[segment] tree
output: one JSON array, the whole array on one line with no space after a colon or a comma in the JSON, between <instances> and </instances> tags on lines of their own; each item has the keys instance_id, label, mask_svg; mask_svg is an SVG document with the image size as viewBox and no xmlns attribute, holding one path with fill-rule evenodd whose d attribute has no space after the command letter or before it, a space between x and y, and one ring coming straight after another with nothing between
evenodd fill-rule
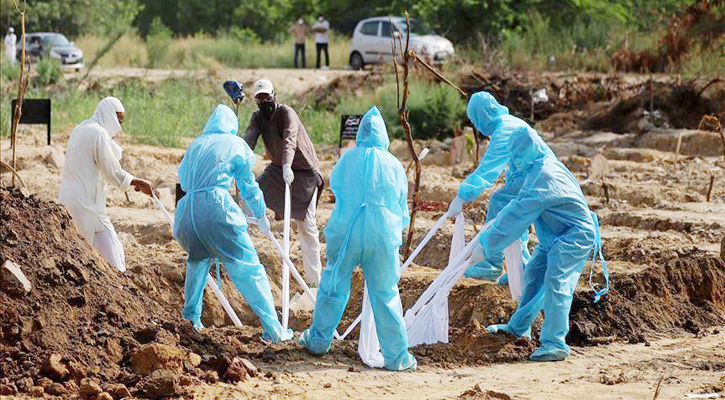
<instances>
[{"instance_id":1,"label":"tree","mask_svg":"<svg viewBox=\"0 0 725 400\"><path fill-rule=\"evenodd\" d=\"M139 12L141 8L136 0L27 0L26 28L28 32L39 31L55 31L63 33L69 36L76 36L87 33L108 34L121 26L128 27ZM0 19L0 30L5 31L8 26L17 25L16 16L12 11L12 0L0 0L3 15Z\"/></svg>"}]
</instances>

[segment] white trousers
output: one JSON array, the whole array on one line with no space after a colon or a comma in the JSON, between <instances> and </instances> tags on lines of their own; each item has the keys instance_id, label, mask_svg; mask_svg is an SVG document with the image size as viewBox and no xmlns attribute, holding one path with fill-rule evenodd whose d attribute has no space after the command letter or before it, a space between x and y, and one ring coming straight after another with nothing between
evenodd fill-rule
<instances>
[{"instance_id":1,"label":"white trousers","mask_svg":"<svg viewBox=\"0 0 725 400\"><path fill-rule=\"evenodd\" d=\"M126 269L125 264L125 256L122 244L118 238L115 230L110 230L107 228L99 232L95 232L93 245L103 256L108 262L112 266L123 273Z\"/></svg>"},{"instance_id":2,"label":"white trousers","mask_svg":"<svg viewBox=\"0 0 725 400\"><path fill-rule=\"evenodd\" d=\"M319 285L322 268L320 258L320 253L319 232L316 223L316 207L317 191L316 189L307 210L305 219L302 221L298 220L294 220L298 234L302 255L305 279L308 284L312 284Z\"/></svg>"}]
</instances>

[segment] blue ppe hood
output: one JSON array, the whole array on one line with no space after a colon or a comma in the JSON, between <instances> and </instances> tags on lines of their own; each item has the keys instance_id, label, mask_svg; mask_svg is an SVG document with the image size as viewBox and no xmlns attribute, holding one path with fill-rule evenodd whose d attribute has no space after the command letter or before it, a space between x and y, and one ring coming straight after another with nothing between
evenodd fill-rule
<instances>
[{"instance_id":1,"label":"blue ppe hood","mask_svg":"<svg viewBox=\"0 0 725 400\"><path fill-rule=\"evenodd\" d=\"M239 128L239 121L233 110L229 107L223 104L218 104L203 128L202 135L215 134L227 134L236 135Z\"/></svg>"},{"instance_id":2,"label":"blue ppe hood","mask_svg":"<svg viewBox=\"0 0 725 400\"><path fill-rule=\"evenodd\" d=\"M385 124L380 112L376 106L372 106L363 117L357 132L356 141L357 146L366 147L376 147L388 150L390 143Z\"/></svg>"},{"instance_id":3,"label":"blue ppe hood","mask_svg":"<svg viewBox=\"0 0 725 400\"><path fill-rule=\"evenodd\" d=\"M537 159L542 158L548 154L536 131L528 127L519 127L514 130L511 135L508 144L508 149L511 156L511 161L517 170L525 172L529 169Z\"/></svg>"},{"instance_id":4,"label":"blue ppe hood","mask_svg":"<svg viewBox=\"0 0 725 400\"><path fill-rule=\"evenodd\" d=\"M485 136L490 136L503 115L507 115L509 112L508 108L499 104L495 98L488 92L483 91L474 94L469 101L467 108L467 117L471 120L478 131Z\"/></svg>"}]
</instances>

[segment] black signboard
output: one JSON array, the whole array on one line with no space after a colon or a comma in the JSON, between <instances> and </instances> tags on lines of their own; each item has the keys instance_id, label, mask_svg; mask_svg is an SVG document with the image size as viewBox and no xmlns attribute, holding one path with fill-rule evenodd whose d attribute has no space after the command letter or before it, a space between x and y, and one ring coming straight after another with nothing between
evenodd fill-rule
<instances>
[{"instance_id":1,"label":"black signboard","mask_svg":"<svg viewBox=\"0 0 725 400\"><path fill-rule=\"evenodd\" d=\"M343 140L355 140L359 126L363 116L361 115L342 115L341 120L340 138L338 147L341 148Z\"/></svg>"},{"instance_id":2,"label":"black signboard","mask_svg":"<svg viewBox=\"0 0 725 400\"><path fill-rule=\"evenodd\" d=\"M25 124L47 124L47 145L51 144L51 99L24 99L23 101L21 117L18 123ZM12 99L11 104L11 118L15 113L15 108L17 103L17 99Z\"/></svg>"}]
</instances>

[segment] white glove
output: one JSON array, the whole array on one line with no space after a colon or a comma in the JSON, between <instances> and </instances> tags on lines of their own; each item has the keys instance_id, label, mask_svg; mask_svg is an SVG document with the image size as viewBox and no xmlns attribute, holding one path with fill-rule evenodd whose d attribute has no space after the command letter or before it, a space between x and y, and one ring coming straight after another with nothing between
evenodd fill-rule
<instances>
[{"instance_id":1,"label":"white glove","mask_svg":"<svg viewBox=\"0 0 725 400\"><path fill-rule=\"evenodd\" d=\"M471 259L471 265L475 265L484 261L484 253L483 248L480 243L477 243L473 249L470 259Z\"/></svg>"},{"instance_id":2,"label":"white glove","mask_svg":"<svg viewBox=\"0 0 725 400\"><path fill-rule=\"evenodd\" d=\"M455 217L462 212L463 205L465 204L465 201L460 198L461 197L456 196L452 201L450 204L447 212L448 216L452 218Z\"/></svg>"},{"instance_id":3,"label":"white glove","mask_svg":"<svg viewBox=\"0 0 725 400\"><path fill-rule=\"evenodd\" d=\"M259 229L264 235L269 236L270 232L270 222L267 217L268 216L264 216L264 217L258 220L258 227Z\"/></svg>"},{"instance_id":4,"label":"white glove","mask_svg":"<svg viewBox=\"0 0 725 400\"><path fill-rule=\"evenodd\" d=\"M283 178L286 184L290 185L293 182L294 178L294 174L292 170L291 165L285 164L282 169L283 174Z\"/></svg>"}]
</instances>

